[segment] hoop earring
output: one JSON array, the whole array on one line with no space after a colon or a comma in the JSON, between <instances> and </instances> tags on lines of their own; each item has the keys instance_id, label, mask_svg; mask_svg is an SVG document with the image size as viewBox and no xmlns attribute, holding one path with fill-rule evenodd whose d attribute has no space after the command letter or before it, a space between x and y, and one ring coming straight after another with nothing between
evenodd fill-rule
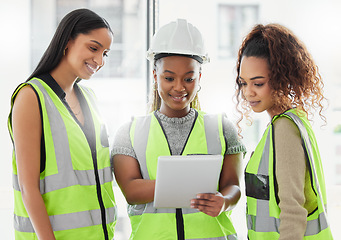
<instances>
[{"instance_id":1,"label":"hoop earring","mask_svg":"<svg viewBox=\"0 0 341 240\"><path fill-rule=\"evenodd\" d=\"M63 56L67 55L66 54L66 51L67 49L66 47L63 51Z\"/></svg>"},{"instance_id":2,"label":"hoop earring","mask_svg":"<svg viewBox=\"0 0 341 240\"><path fill-rule=\"evenodd\" d=\"M198 88L197 92L200 92L201 89L201 85L199 85L199 90Z\"/></svg>"}]
</instances>

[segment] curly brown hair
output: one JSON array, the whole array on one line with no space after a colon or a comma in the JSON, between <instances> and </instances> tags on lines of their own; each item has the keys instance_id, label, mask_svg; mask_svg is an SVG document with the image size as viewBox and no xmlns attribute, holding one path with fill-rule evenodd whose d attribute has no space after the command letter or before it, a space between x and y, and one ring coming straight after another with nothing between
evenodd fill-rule
<instances>
[{"instance_id":1,"label":"curly brown hair","mask_svg":"<svg viewBox=\"0 0 341 240\"><path fill-rule=\"evenodd\" d=\"M241 132L240 123L244 116L251 124L252 120L249 115L251 108L247 103L241 91L242 86L240 85L239 78L241 61L244 56L249 57L259 57L267 60L269 68L269 84L273 91L273 98L275 106L279 109L279 114L291 108L295 108L306 113L308 117L312 116L314 111L318 111L322 120L326 123L326 119L322 112L324 110L323 101L327 99L323 95L323 83L317 66L304 44L287 28L278 24L270 24L266 25L258 24L251 31L244 39L239 50L236 68L237 72L236 83L236 91L235 96L237 103L236 107L241 116L237 124L239 129L239 133Z\"/></svg>"}]
</instances>

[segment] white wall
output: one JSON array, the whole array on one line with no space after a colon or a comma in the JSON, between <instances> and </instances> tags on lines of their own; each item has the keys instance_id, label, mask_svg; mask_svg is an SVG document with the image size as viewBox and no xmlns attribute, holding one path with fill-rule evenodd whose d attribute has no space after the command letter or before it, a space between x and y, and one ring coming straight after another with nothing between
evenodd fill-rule
<instances>
[{"instance_id":1,"label":"white wall","mask_svg":"<svg viewBox=\"0 0 341 240\"><path fill-rule=\"evenodd\" d=\"M1 32L0 43L1 48L0 69L0 130L1 161L0 174L0 230L2 239L14 239L13 234L13 225L12 221L13 217L12 209L13 203L12 185L11 178L12 174L11 159L11 152L12 146L7 128L7 118L10 107L10 97L16 86L28 76L29 72L29 57L30 47L29 43L30 23L30 14L29 1L25 0L17 0L7 1L1 0L0 15Z\"/></svg>"}]
</instances>

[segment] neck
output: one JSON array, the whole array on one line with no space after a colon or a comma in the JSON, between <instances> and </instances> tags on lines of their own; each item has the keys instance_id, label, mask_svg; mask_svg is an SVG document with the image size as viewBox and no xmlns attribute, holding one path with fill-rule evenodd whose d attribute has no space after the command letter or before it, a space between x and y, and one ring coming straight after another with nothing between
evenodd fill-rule
<instances>
[{"instance_id":1,"label":"neck","mask_svg":"<svg viewBox=\"0 0 341 240\"><path fill-rule=\"evenodd\" d=\"M76 76L69 71L67 66L65 63L64 59L62 59L59 65L54 69L50 72L51 75L59 85L64 91L67 94L71 92L72 92L74 83L77 79L77 76Z\"/></svg>"},{"instance_id":2,"label":"neck","mask_svg":"<svg viewBox=\"0 0 341 240\"><path fill-rule=\"evenodd\" d=\"M163 106L160 107L160 112L168 117L173 118L180 118L184 117L188 114L190 110L190 106L187 106L186 108L179 110L178 110L167 108Z\"/></svg>"}]
</instances>

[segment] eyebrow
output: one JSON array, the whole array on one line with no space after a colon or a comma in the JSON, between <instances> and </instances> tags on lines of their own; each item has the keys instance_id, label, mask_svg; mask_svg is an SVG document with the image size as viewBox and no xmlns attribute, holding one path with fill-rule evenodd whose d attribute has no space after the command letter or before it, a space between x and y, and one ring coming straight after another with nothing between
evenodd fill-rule
<instances>
[{"instance_id":1,"label":"eyebrow","mask_svg":"<svg viewBox=\"0 0 341 240\"><path fill-rule=\"evenodd\" d=\"M176 74L176 73L169 70L166 70L162 73L167 73ZM190 71L186 73L185 72L185 76L186 74L195 73L195 71Z\"/></svg>"},{"instance_id":2,"label":"eyebrow","mask_svg":"<svg viewBox=\"0 0 341 240\"><path fill-rule=\"evenodd\" d=\"M104 46L99 42L95 40L90 40L90 41L95 43L102 47Z\"/></svg>"},{"instance_id":3,"label":"eyebrow","mask_svg":"<svg viewBox=\"0 0 341 240\"><path fill-rule=\"evenodd\" d=\"M257 76L250 78L250 80L264 79L266 77L262 76ZM239 78L240 79L244 80L240 75Z\"/></svg>"}]
</instances>

